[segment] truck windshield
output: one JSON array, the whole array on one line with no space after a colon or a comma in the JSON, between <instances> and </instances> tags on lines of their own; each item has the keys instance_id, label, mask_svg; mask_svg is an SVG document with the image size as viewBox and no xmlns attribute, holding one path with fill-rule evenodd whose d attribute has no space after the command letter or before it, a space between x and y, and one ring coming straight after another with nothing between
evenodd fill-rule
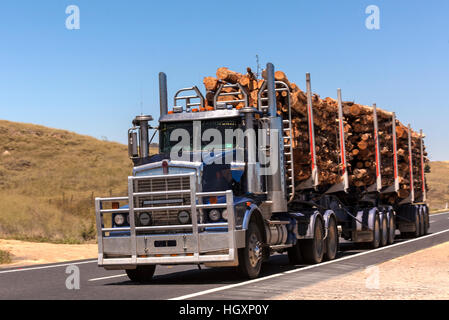
<instances>
[{"instance_id":1,"label":"truck windshield","mask_svg":"<svg viewBox=\"0 0 449 320\"><path fill-rule=\"evenodd\" d=\"M204 150L206 146L215 149L216 151L234 149L236 146L235 138L232 139L232 144L230 139L226 139L226 134L229 134L229 130L233 131L242 127L241 119L221 119L217 120L207 120L199 121L201 128L201 150ZM172 148L180 143L182 139L179 135L182 131L186 134L188 134L189 144L183 147L185 151L200 151L198 150L193 150L193 124L192 120L187 122L175 122L161 123L160 130L160 138L161 152L165 154L169 154ZM214 134L214 138L210 138L210 134ZM208 129L214 129L214 133Z\"/></svg>"}]
</instances>

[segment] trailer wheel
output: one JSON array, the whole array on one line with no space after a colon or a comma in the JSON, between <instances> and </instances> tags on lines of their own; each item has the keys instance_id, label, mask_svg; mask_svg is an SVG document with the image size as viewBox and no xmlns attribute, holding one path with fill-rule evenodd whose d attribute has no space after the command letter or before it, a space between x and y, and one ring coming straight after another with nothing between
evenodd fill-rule
<instances>
[{"instance_id":1,"label":"trailer wheel","mask_svg":"<svg viewBox=\"0 0 449 320\"><path fill-rule=\"evenodd\" d=\"M382 247L387 245L388 243L388 228L386 212L383 216L383 218L381 224L380 223L381 228L380 232L381 236L380 241L380 246Z\"/></svg>"},{"instance_id":2,"label":"trailer wheel","mask_svg":"<svg viewBox=\"0 0 449 320\"><path fill-rule=\"evenodd\" d=\"M388 231L388 244L393 244L394 242L396 229L393 212L390 212L390 217L388 222L389 226Z\"/></svg>"},{"instance_id":3,"label":"trailer wheel","mask_svg":"<svg viewBox=\"0 0 449 320\"><path fill-rule=\"evenodd\" d=\"M421 224L421 220L420 216L419 207L418 206L414 206L414 216L416 229L415 232L412 232L411 235L414 238L416 238L420 236Z\"/></svg>"},{"instance_id":4,"label":"trailer wheel","mask_svg":"<svg viewBox=\"0 0 449 320\"><path fill-rule=\"evenodd\" d=\"M322 262L324 254L324 248L325 244L323 238L323 226L322 219L316 218L314 229L314 238L300 241L300 246L301 252L305 262L309 264L317 264Z\"/></svg>"},{"instance_id":5,"label":"trailer wheel","mask_svg":"<svg viewBox=\"0 0 449 320\"><path fill-rule=\"evenodd\" d=\"M420 229L419 236L423 236L425 233L425 222L424 211L422 207L419 207L419 211L420 223Z\"/></svg>"},{"instance_id":6,"label":"trailer wheel","mask_svg":"<svg viewBox=\"0 0 449 320\"><path fill-rule=\"evenodd\" d=\"M423 206L424 216L425 226L424 233L426 236L429 232L430 225L429 218L429 213L428 208L427 206Z\"/></svg>"},{"instance_id":7,"label":"trailer wheel","mask_svg":"<svg viewBox=\"0 0 449 320\"><path fill-rule=\"evenodd\" d=\"M378 215L376 215L373 228L373 240L369 243L369 247L372 249L375 249L379 247L381 239L380 220Z\"/></svg>"},{"instance_id":8,"label":"trailer wheel","mask_svg":"<svg viewBox=\"0 0 449 320\"><path fill-rule=\"evenodd\" d=\"M139 266L135 269L130 269L126 270L126 272L130 280L134 282L144 283L148 283L152 280L156 267L156 265L149 265L147 266Z\"/></svg>"},{"instance_id":9,"label":"trailer wheel","mask_svg":"<svg viewBox=\"0 0 449 320\"><path fill-rule=\"evenodd\" d=\"M337 224L334 218L331 218L329 222L328 232L326 240L326 253L324 257L324 259L328 261L333 260L335 259L338 251L339 237L338 233Z\"/></svg>"},{"instance_id":10,"label":"trailer wheel","mask_svg":"<svg viewBox=\"0 0 449 320\"><path fill-rule=\"evenodd\" d=\"M419 237L420 228L420 224L419 211L417 206L410 206L410 209L414 211L412 212L413 216L412 220L414 221L410 220L406 222L415 224L415 231L411 232L401 232L401 238L409 239L411 238L415 238Z\"/></svg>"},{"instance_id":11,"label":"trailer wheel","mask_svg":"<svg viewBox=\"0 0 449 320\"><path fill-rule=\"evenodd\" d=\"M258 277L260 273L262 262L262 248L263 240L261 232L257 224L251 221L246 232L246 243L245 248L241 248L238 252L239 258L239 270L246 278L253 279Z\"/></svg>"}]
</instances>

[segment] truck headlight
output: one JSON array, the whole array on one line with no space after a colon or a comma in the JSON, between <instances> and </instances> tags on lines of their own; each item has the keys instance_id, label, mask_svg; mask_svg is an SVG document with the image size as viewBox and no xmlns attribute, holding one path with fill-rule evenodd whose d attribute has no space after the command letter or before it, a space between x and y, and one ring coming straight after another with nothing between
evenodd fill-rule
<instances>
[{"instance_id":1,"label":"truck headlight","mask_svg":"<svg viewBox=\"0 0 449 320\"><path fill-rule=\"evenodd\" d=\"M180 211L178 214L178 221L182 224L188 224L190 220L190 213L187 211Z\"/></svg>"},{"instance_id":2,"label":"truck headlight","mask_svg":"<svg viewBox=\"0 0 449 320\"><path fill-rule=\"evenodd\" d=\"M140 224L144 226L148 226L152 224L152 217L150 213L144 212L139 215L139 220Z\"/></svg>"},{"instance_id":3,"label":"truck headlight","mask_svg":"<svg viewBox=\"0 0 449 320\"><path fill-rule=\"evenodd\" d=\"M226 209L222 211L222 218L227 221L228 219L228 214L227 209Z\"/></svg>"},{"instance_id":4,"label":"truck headlight","mask_svg":"<svg viewBox=\"0 0 449 320\"><path fill-rule=\"evenodd\" d=\"M216 222L220 220L221 216L221 214L219 210L215 209L214 209L209 212L209 218L212 222Z\"/></svg>"},{"instance_id":5,"label":"truck headlight","mask_svg":"<svg viewBox=\"0 0 449 320\"><path fill-rule=\"evenodd\" d=\"M119 226L123 225L125 222L125 218L123 214L116 214L114 217L114 223Z\"/></svg>"}]
</instances>

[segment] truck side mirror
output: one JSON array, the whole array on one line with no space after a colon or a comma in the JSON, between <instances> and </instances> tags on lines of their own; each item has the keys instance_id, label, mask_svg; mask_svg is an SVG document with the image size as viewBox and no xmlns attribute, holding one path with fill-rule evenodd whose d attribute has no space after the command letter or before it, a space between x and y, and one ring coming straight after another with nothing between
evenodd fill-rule
<instances>
[{"instance_id":1,"label":"truck side mirror","mask_svg":"<svg viewBox=\"0 0 449 320\"><path fill-rule=\"evenodd\" d=\"M130 158L135 158L139 157L138 148L138 143L137 132L135 131L130 131L128 134L128 153Z\"/></svg>"}]
</instances>

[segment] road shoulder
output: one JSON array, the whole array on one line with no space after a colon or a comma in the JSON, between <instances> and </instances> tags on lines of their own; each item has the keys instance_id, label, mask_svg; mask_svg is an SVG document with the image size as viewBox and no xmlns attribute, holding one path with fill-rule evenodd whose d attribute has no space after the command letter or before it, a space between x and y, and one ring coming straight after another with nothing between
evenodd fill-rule
<instances>
[{"instance_id":1,"label":"road shoulder","mask_svg":"<svg viewBox=\"0 0 449 320\"><path fill-rule=\"evenodd\" d=\"M98 248L96 244L86 244L76 245L62 244L40 243L27 242L14 240L6 240L0 239L0 249L5 251L10 252L12 260L10 264L0 264L0 269L12 268L64 262L78 260L93 259L97 258Z\"/></svg>"},{"instance_id":2,"label":"road shoulder","mask_svg":"<svg viewBox=\"0 0 449 320\"><path fill-rule=\"evenodd\" d=\"M289 293L274 297L275 300L351 300L355 299L378 300L416 300L429 299L434 300L449 299L449 241L441 244L400 257L369 267L362 271L354 272L310 285Z\"/></svg>"}]
</instances>

